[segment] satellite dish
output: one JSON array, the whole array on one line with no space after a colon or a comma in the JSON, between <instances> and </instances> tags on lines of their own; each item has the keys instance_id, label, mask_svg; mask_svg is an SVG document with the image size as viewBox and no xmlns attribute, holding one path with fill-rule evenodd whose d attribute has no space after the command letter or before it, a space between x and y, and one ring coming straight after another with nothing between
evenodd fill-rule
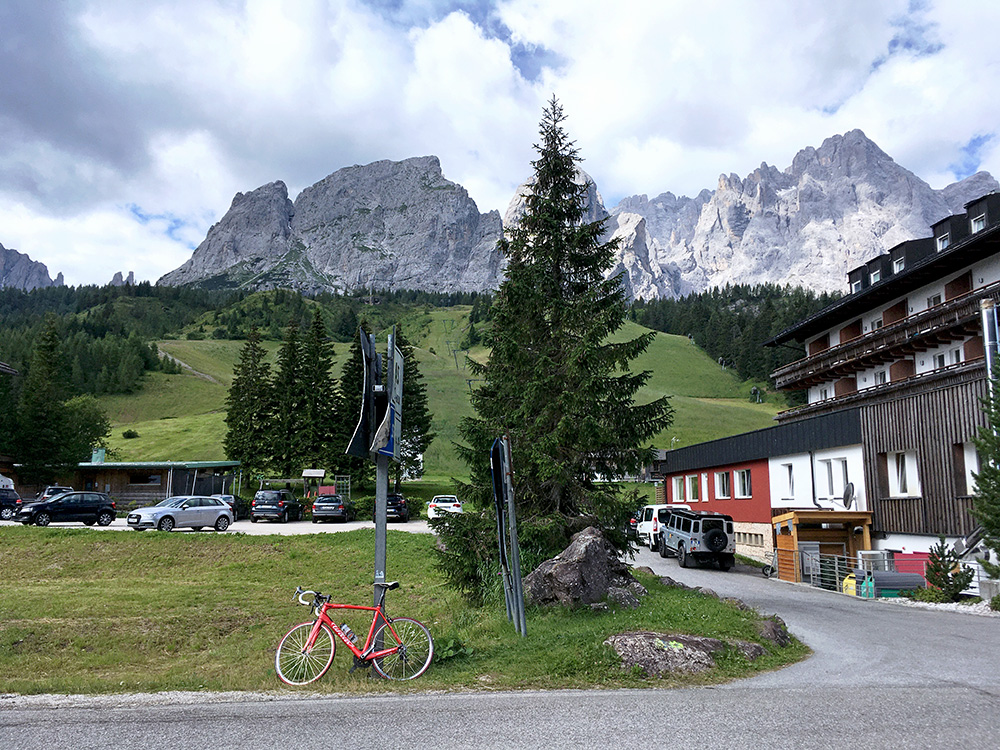
<instances>
[{"instance_id":1,"label":"satellite dish","mask_svg":"<svg viewBox=\"0 0 1000 750\"><path fill-rule=\"evenodd\" d=\"M854 486L852 482L848 482L845 488L842 503L845 509L849 509L854 501Z\"/></svg>"}]
</instances>

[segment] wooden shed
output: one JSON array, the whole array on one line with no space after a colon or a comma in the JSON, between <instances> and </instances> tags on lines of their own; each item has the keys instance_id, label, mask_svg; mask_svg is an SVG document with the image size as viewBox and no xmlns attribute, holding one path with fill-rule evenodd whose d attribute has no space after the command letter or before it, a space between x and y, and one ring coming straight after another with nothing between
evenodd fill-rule
<instances>
[{"instance_id":1,"label":"wooden shed","mask_svg":"<svg viewBox=\"0 0 1000 750\"><path fill-rule=\"evenodd\" d=\"M802 552L808 551L820 554L856 559L859 551L871 549L871 535L872 513L860 511L842 511L817 509L792 511L771 518L775 533L778 575L782 580L801 581L803 569Z\"/></svg>"}]
</instances>

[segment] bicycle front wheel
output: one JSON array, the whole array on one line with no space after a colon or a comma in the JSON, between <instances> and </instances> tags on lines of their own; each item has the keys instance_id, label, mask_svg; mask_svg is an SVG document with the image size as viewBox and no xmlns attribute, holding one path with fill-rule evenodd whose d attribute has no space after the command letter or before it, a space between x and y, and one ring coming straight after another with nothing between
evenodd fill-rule
<instances>
[{"instance_id":1,"label":"bicycle front wheel","mask_svg":"<svg viewBox=\"0 0 1000 750\"><path fill-rule=\"evenodd\" d=\"M299 686L308 684L320 678L330 666L333 660L336 646L333 633L325 623L321 625L315 642L311 648L307 646L310 633L315 623L307 621L291 629L283 638L278 646L275 659L275 669L280 680L289 685Z\"/></svg>"},{"instance_id":2,"label":"bicycle front wheel","mask_svg":"<svg viewBox=\"0 0 1000 750\"><path fill-rule=\"evenodd\" d=\"M374 668L382 677L395 680L409 680L421 676L429 667L433 657L433 643L430 633L424 625L413 619L405 617L393 618L391 624L383 624L376 633L375 638L382 637L383 648L392 648L394 644L398 645L397 651L373 661Z\"/></svg>"}]
</instances>

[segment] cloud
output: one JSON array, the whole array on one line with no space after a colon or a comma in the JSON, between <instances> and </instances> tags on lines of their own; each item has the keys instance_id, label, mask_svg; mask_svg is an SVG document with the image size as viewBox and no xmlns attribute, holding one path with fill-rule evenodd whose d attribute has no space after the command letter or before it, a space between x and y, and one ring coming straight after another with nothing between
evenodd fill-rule
<instances>
[{"instance_id":1,"label":"cloud","mask_svg":"<svg viewBox=\"0 0 1000 750\"><path fill-rule=\"evenodd\" d=\"M719 173L747 174L764 161L784 169L798 150L859 127L896 160L939 188L977 168L1000 172L999 106L989 87L1000 69L1000 50L991 38L1000 10L993 2L967 2L959 13L951 3L853 0L819 5L777 0L677 3L642 0L487 0L146 0L80 0L58 4L7 0L0 13L0 241L65 274L69 283L105 283L117 269L152 279L183 262L236 194L281 178L293 195L342 166L431 154L439 156L446 177L463 185L483 210L504 210L517 185L528 176L542 108L551 95L559 97L568 116L567 127L609 205L633 193L691 195L715 185Z\"/></svg>"}]
</instances>

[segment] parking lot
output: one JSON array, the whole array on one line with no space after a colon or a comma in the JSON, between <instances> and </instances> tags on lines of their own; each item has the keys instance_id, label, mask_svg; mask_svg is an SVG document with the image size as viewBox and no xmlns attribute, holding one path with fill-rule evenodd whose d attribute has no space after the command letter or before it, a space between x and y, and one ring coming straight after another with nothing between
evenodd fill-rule
<instances>
[{"instance_id":1,"label":"parking lot","mask_svg":"<svg viewBox=\"0 0 1000 750\"><path fill-rule=\"evenodd\" d=\"M306 520L283 523L263 521L252 523L247 519L242 519L232 524L226 532L217 532L209 528L198 531L190 529L177 529L169 533L180 534L224 534L243 533L249 535L294 535L320 533L334 533L364 528L374 528L374 523L370 521L316 523ZM128 527L124 517L118 517L107 527L93 526L89 527L77 522L52 522L47 528L66 528L85 529L102 532L107 531L133 531ZM406 523L390 522L387 528L415 533L433 533L425 519L412 519ZM0 527L21 525L13 521L0 521ZM150 530L142 533L163 533Z\"/></svg>"}]
</instances>

